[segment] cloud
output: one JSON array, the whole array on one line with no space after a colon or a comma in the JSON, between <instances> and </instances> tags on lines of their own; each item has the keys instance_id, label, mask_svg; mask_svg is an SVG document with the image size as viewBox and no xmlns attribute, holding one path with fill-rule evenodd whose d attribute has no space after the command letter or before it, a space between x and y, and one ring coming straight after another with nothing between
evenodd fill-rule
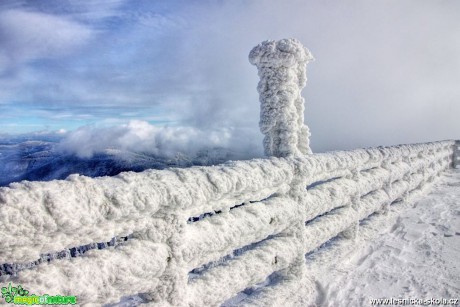
<instances>
[{"instance_id":1,"label":"cloud","mask_svg":"<svg viewBox=\"0 0 460 307\"><path fill-rule=\"evenodd\" d=\"M460 2L447 0L441 4L425 0L372 2L357 0L345 3L333 0L321 1L166 1L139 1L134 2L110 1L107 7L102 0L68 6L72 2L52 1L44 8L30 4L9 8L4 11L46 17L45 24L60 20L70 29L87 34L74 44L66 38L55 34L57 26L48 27L45 34L33 32L34 18L23 20L24 31L18 21L10 20L7 25L20 34L15 44L13 36L0 36L7 44L0 47L0 64L7 65L17 55L18 72L5 74L0 85L0 103L13 109L19 100L30 109L27 113L42 117L42 121L63 121L62 128L68 128L70 118L81 119L81 124L104 122L110 117L126 122L132 119L158 118L170 126L185 127L208 134L225 129L233 135L229 138L218 133L229 147L238 146L243 131L261 148L261 134L258 127L260 106L256 88L258 80L256 68L248 63L248 53L256 45L265 39L297 38L311 51L316 60L307 67L307 88L302 92L306 100L305 122L311 129L311 145L314 152L370 146L419 142L439 139L458 138L456 114L460 114L460 106L457 102L460 95L460 20L457 13L460 8ZM81 137L88 137L95 149L100 150L97 139L104 139L103 134L113 136L111 129L85 127ZM37 46L36 51L28 50L25 37L41 36L52 48ZM127 146L125 142L111 144L108 137L105 146ZM16 112L18 124L26 112ZM114 130L133 130L119 125ZM160 148L153 140L150 148ZM152 135L167 134L151 130ZM138 147L144 150L141 137ZM68 146L77 152L79 146ZM136 145L132 143L127 147L134 149ZM177 142L192 145L176 138Z\"/></svg>"},{"instance_id":2,"label":"cloud","mask_svg":"<svg viewBox=\"0 0 460 307\"><path fill-rule=\"evenodd\" d=\"M246 131L241 131L224 128L211 131L202 130L195 127L158 127L142 121L133 120L126 124L116 126L102 127L86 126L67 133L59 143L58 150L68 154L74 154L82 158L88 158L98 153L103 153L108 149L151 154L157 156L170 158L175 157L179 152L193 158L201 150L220 148L228 149L240 158L250 158L261 155L261 147L251 139Z\"/></svg>"},{"instance_id":3,"label":"cloud","mask_svg":"<svg viewBox=\"0 0 460 307\"><path fill-rule=\"evenodd\" d=\"M93 34L91 30L80 24L64 17L36 12L21 10L7 10L0 13L0 72L9 69L14 69L17 65L37 59L48 58L53 58L66 55L72 52L77 48L87 43Z\"/></svg>"},{"instance_id":4,"label":"cloud","mask_svg":"<svg viewBox=\"0 0 460 307\"><path fill-rule=\"evenodd\" d=\"M311 144L314 151L321 151L418 142L459 137L455 116L460 112L460 104L453 103L460 95L460 54L460 21L454 12L460 9L460 2L448 1L442 6L429 1L379 2L353 1L352 5L336 1L293 1L222 2L218 5L196 5L181 12L189 24L179 35L180 44L174 51L180 59L172 62L170 67L191 70L191 76L184 74L176 76L181 84L185 79L192 98L173 105L170 111L181 115L181 119L195 126L243 125L258 133L259 107L256 85L258 81L257 72L248 62L247 56L252 47L265 39L298 38L318 60L307 67L308 82L303 94L306 99L306 122L312 131ZM165 74L171 73L166 67Z\"/></svg>"}]
</instances>

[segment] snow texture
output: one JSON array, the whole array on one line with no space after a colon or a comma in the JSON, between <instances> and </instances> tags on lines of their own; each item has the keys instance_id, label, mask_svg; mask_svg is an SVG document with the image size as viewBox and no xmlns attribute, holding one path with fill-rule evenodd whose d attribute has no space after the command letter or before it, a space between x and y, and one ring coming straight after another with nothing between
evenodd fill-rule
<instances>
[{"instance_id":1,"label":"snow texture","mask_svg":"<svg viewBox=\"0 0 460 307\"><path fill-rule=\"evenodd\" d=\"M102 250L91 250L82 257L67 259L60 259L50 263L41 265L31 269L22 271L17 282L23 285L33 293L37 295L47 294L52 295L75 295L80 306L93 306L117 302L121 296L132 294L132 290L136 289L136 293L149 291L156 288L160 281L159 277L164 273L167 265L168 249L167 245L154 243L150 241L134 240L118 247Z\"/></svg>"},{"instance_id":2,"label":"snow texture","mask_svg":"<svg viewBox=\"0 0 460 307\"><path fill-rule=\"evenodd\" d=\"M370 299L389 298L415 298L420 299L459 298L460 270L458 254L460 247L458 238L460 231L459 207L460 203L460 171L456 169L443 174L440 181L436 183L429 194L415 192L408 200L395 203L386 214L374 215L361 224L358 238L353 245L345 240L339 240L307 258L308 270L311 274L310 284L314 288L306 305L327 306L347 305L352 306L363 306L370 305Z\"/></svg>"},{"instance_id":3,"label":"snow texture","mask_svg":"<svg viewBox=\"0 0 460 307\"><path fill-rule=\"evenodd\" d=\"M265 41L252 49L249 55L250 64L256 65L260 79L257 89L260 96L261 109L259 126L261 131L265 136L264 141L264 149L267 156L285 157L291 155L310 154L309 139L310 133L308 128L304 123L304 99L301 95L301 91L306 83L306 64L314 59L309 51L296 39L283 39L279 41Z\"/></svg>"},{"instance_id":4,"label":"snow texture","mask_svg":"<svg viewBox=\"0 0 460 307\"><path fill-rule=\"evenodd\" d=\"M274 273L279 276L278 281L248 300L248 306L257 302L272 302L275 289L281 293L309 292L293 280L305 279L305 266L301 260L304 254L313 251L335 236L356 237L357 222L376 212L385 212L390 204L407 197L426 183L432 181L452 163L453 141L431 143L364 149L341 152L232 162L212 167L194 167L186 169L152 170L137 173L127 172L114 177L89 178L75 175L65 180L46 182L21 182L0 189L0 263L23 263L37 260L42 255L96 242L106 242L114 237L130 235L132 239L114 248L92 250L77 258L55 260L21 272L16 276L0 276L2 282L14 281L29 285L33 291L47 290L78 295L82 305L94 303L96 294L98 304L117 302L122 296L146 292L153 304L180 306L216 306L247 288L261 282ZM84 272L97 272L99 278L90 278L97 285L104 284L104 290L92 288ZM201 267L196 276L188 281L188 272ZM241 247L242 251L237 257L225 258ZM140 281L145 277L150 280L144 284ZM190 217L202 217L194 222Z\"/></svg>"}]
</instances>

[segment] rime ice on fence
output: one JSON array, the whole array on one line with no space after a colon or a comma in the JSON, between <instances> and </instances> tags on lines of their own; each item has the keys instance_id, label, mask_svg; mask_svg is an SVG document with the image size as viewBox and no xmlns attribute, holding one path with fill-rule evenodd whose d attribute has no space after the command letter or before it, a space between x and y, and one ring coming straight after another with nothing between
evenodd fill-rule
<instances>
[{"instance_id":1,"label":"rime ice on fence","mask_svg":"<svg viewBox=\"0 0 460 307\"><path fill-rule=\"evenodd\" d=\"M306 83L306 64L313 59L309 51L296 39L283 39L279 41L265 41L253 48L249 55L250 63L257 66L260 79L258 86L261 104L260 127L261 132L265 134L264 143L265 155L270 156L285 157L289 155L295 155L310 154L309 139L310 134L308 128L304 123L304 99L301 95L301 91Z\"/></svg>"},{"instance_id":2,"label":"rime ice on fence","mask_svg":"<svg viewBox=\"0 0 460 307\"><path fill-rule=\"evenodd\" d=\"M455 143L454 148L453 161L453 165L452 163L453 168L458 168L456 167L460 166L460 140L457 140Z\"/></svg>"},{"instance_id":3,"label":"rime ice on fence","mask_svg":"<svg viewBox=\"0 0 460 307\"><path fill-rule=\"evenodd\" d=\"M359 222L417 193L452 163L455 141L373 148L350 151L296 156L308 152L308 130L303 124L303 108L299 85L305 84L305 63L312 57L295 39L278 42L264 42L251 52L251 61L259 67L262 111L261 129L267 132L268 154L294 156L230 162L217 166L145 171L141 173L126 172L113 177L90 178L73 174L67 179L48 182L23 182L0 188L0 265L24 268L17 275L0 276L0 284L18 283L37 293L55 293L77 296L81 306L89 306L116 303L125 295L148 294L149 306L172 306L185 307L218 306L224 301L269 278L273 283L247 298L242 306L306 306L304 301L314 290L305 265L305 253L311 253L333 238L352 239L358 234ZM53 260L48 264L38 260L48 259L47 255L124 236L131 237L127 242L102 250L92 249L79 258Z\"/></svg>"}]
</instances>

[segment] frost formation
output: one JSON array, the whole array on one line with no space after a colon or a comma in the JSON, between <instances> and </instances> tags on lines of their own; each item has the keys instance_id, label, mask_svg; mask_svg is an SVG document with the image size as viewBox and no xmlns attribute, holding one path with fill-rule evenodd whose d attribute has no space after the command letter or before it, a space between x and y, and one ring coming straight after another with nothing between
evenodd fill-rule
<instances>
[{"instance_id":1,"label":"frost formation","mask_svg":"<svg viewBox=\"0 0 460 307\"><path fill-rule=\"evenodd\" d=\"M65 180L46 182L23 182L0 188L0 264L23 264L40 259L42 255L96 242L106 242L115 236L133 235L131 241L103 250L92 249L79 258L59 259L20 271L18 276L0 276L0 282L7 284L11 281L26 285L37 293L68 293L77 296L81 305L116 303L122 296L150 292L157 306L207 306L217 306L241 291L263 281L275 271L280 282L247 299L255 301L244 306L270 306L270 301L281 307L300 291L314 290L298 288L307 284L304 256L340 233L352 237L357 222L418 191L426 184L436 179L452 162L454 141L441 142L365 149L320 154L230 162L217 166L145 171L141 173L126 172L113 177L90 178L74 175ZM195 222L186 222L191 217L201 216L207 213L213 213ZM227 258L238 249L245 249L238 256ZM197 275L189 279L189 271Z\"/></svg>"},{"instance_id":2,"label":"frost formation","mask_svg":"<svg viewBox=\"0 0 460 307\"><path fill-rule=\"evenodd\" d=\"M261 108L259 127L264 136L264 149L267 156L285 157L289 155L303 155L312 153L309 144L310 129L304 124L304 99L301 95L301 90L306 84L306 64L314 59L311 54L297 39L283 39L279 41L268 40L263 42L251 50L249 57L250 63L257 66L260 79L257 88L260 96Z\"/></svg>"},{"instance_id":3,"label":"frost formation","mask_svg":"<svg viewBox=\"0 0 460 307\"><path fill-rule=\"evenodd\" d=\"M125 172L113 177L90 178L73 174L65 180L14 183L0 189L0 265L20 265L23 269L16 274L0 275L0 284L21 283L37 293L69 294L78 296L80 307L116 303L126 295L146 294L150 300L147 306L168 306L189 307L216 306L243 293L249 288L273 278L270 285L244 298L243 306L307 306L303 299L310 297L315 288L305 265L305 255L313 252L332 239L344 236L351 246L359 233L360 221L382 214L420 192L453 163L455 142L451 141L361 149L351 151L311 154L308 144L309 129L303 123L303 99L299 92L306 82L305 65L313 57L296 39L266 41L251 51L250 61L258 67L261 78L258 88L261 99L261 131L266 134L264 145L267 155L279 157L228 162L217 166L149 170L139 173ZM80 257L41 261L46 255L110 240L115 237L130 237L130 241L102 250L92 249Z\"/></svg>"}]
</instances>

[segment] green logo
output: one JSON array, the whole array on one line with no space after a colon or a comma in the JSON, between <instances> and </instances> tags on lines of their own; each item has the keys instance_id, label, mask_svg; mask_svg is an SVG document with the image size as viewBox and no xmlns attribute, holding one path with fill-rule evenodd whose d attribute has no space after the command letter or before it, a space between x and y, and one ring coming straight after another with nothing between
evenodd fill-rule
<instances>
[{"instance_id":1,"label":"green logo","mask_svg":"<svg viewBox=\"0 0 460 307\"><path fill-rule=\"evenodd\" d=\"M23 296L28 296L26 295L30 292L28 290L24 289L23 289L21 285L18 285L18 287L12 287L11 284L10 282L8 287L3 287L1 288L2 298L4 298L7 303L12 303L14 302L14 298L16 295Z\"/></svg>"},{"instance_id":2,"label":"green logo","mask_svg":"<svg viewBox=\"0 0 460 307\"><path fill-rule=\"evenodd\" d=\"M12 287L10 282L8 287L1 287L2 298L4 298L6 303L9 303L21 305L64 305L71 304L73 305L77 303L77 300L75 296L63 296L59 295L51 296L46 294L39 296L32 294L29 295L29 291L25 289L20 285L16 287Z\"/></svg>"}]
</instances>

